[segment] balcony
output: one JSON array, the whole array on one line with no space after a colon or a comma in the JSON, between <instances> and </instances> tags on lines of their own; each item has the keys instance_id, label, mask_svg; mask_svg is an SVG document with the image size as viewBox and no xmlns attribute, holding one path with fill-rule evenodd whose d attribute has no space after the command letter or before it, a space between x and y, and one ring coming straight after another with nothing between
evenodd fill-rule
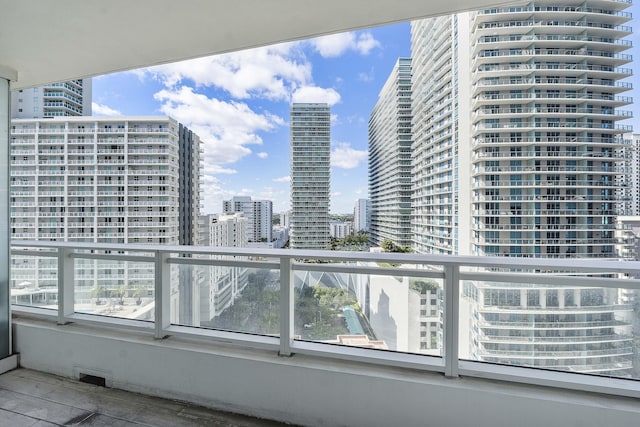
<instances>
[{"instance_id":1,"label":"balcony","mask_svg":"<svg viewBox=\"0 0 640 427\"><path fill-rule=\"evenodd\" d=\"M374 412L379 420L365 422L369 425L387 425L393 419L413 420L406 425L422 425L424 412L414 410L427 404L436 415L439 405L450 405L464 398L500 395L495 404L504 411L504 387L511 390L507 399L532 410L535 402L558 398L568 409L577 404L579 417L617 396L615 407L625 407L625 397L640 398L640 384L633 370L632 323L638 312L621 297L621 289L639 291L640 281L622 278L640 271L639 263L593 260L587 264L579 260L463 257L298 250L261 250L233 248L13 241L13 259L26 258L30 273L39 260L43 273L40 287L28 283L32 276L21 273L20 263L14 264L12 294L16 351L20 352L22 366L71 377L90 375L102 378L114 387L190 400L213 407L230 407L248 414L308 424L361 425L366 416L352 414L347 422L311 403L328 390L315 385L331 381L333 393L353 405L369 404L377 399L366 384L377 384L393 394L410 387L409 401L394 399L394 408ZM566 289L583 299L559 302L567 308L505 307L499 299L491 306L470 299L472 288L479 292L515 289L519 293L532 289ZM419 306L422 294L437 297L444 310L442 319L433 324L443 336L436 348L420 347L420 334L420 310L410 314L412 297ZM527 323L526 327L508 327L514 322L478 319L474 313L497 316L515 312L546 316L561 313L576 317L575 321ZM344 297L331 310L304 301L320 289ZM471 351L474 322L482 331L521 330L529 336L510 337L485 333L478 341L483 346ZM202 310L204 277L215 277L226 285L210 289L217 295L206 310ZM260 388L298 375L305 379L267 396ZM340 313L345 304L358 307L359 315L347 322ZM198 285L177 282L179 270L201 278ZM583 398L590 404L578 406L582 389L597 393ZM485 347L491 344L517 346L501 351ZM536 349L536 345L554 345L554 350ZM571 336L548 336L555 330ZM374 342L387 347L383 350L372 348ZM590 337L583 334L597 330L599 335ZM614 408L615 419L625 419ZM591 320L585 316L609 316Z\"/></svg>"}]
</instances>

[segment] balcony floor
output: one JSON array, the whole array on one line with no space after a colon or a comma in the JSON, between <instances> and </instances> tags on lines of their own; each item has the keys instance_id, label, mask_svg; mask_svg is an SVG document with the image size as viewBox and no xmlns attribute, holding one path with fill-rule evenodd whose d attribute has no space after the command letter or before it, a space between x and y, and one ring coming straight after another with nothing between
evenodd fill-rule
<instances>
[{"instance_id":1,"label":"balcony floor","mask_svg":"<svg viewBox=\"0 0 640 427\"><path fill-rule=\"evenodd\" d=\"M281 426L286 425L277 422L217 411L185 403L142 395L125 391L97 386L27 369L17 369L0 375L0 427L8 427L83 426L165 426L169 427L188 426L232 426L236 427L271 426Z\"/></svg>"}]
</instances>

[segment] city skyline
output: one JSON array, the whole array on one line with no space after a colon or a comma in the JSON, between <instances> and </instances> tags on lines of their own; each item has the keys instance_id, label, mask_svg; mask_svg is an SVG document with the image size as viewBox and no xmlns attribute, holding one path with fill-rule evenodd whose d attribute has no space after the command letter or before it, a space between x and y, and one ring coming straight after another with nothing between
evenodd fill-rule
<instances>
[{"instance_id":1,"label":"city skyline","mask_svg":"<svg viewBox=\"0 0 640 427\"><path fill-rule=\"evenodd\" d=\"M378 95L398 58L410 56L409 22L255 49L98 77L93 80L93 114L155 115L166 114L184 123L201 136L204 142L205 155L203 213L218 213L222 211L221 201L236 196L251 196L255 198L274 200L274 213L289 209L288 140L288 112L292 101L328 102L332 109L331 186L331 213L340 214L351 212L356 199L368 197L367 164L367 124L370 113L378 99ZM637 65L639 44L635 44L629 52L636 59L630 66L635 72L630 80L635 86L628 94L637 102L628 108L634 112L634 118L622 123L632 124L636 132L640 129L639 95L640 77ZM632 5L628 10L635 15L628 25L638 31L638 5Z\"/></svg>"}]
</instances>

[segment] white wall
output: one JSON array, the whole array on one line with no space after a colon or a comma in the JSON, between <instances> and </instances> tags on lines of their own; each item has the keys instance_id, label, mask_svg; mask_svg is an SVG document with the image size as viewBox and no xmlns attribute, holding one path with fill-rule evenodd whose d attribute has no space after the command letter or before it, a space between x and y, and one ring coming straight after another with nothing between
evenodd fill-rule
<instances>
[{"instance_id":1,"label":"white wall","mask_svg":"<svg viewBox=\"0 0 640 427\"><path fill-rule=\"evenodd\" d=\"M215 344L196 344L173 338L155 340L146 334L75 325L58 326L50 322L20 316L14 319L15 346L20 355L21 367L77 378L80 372L106 377L108 386L176 399L189 400L206 406L312 426L464 426L489 427L588 426L626 427L636 425L640 416L640 404L635 400L468 378L446 379L440 374L398 369L373 367L366 364L314 358L309 356L279 357L272 352L224 348Z\"/></svg>"}]
</instances>

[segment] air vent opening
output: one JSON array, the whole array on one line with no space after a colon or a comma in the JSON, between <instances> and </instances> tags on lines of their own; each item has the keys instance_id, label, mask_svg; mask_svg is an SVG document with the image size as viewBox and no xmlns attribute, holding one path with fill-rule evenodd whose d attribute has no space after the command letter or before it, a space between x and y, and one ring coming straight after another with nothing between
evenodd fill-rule
<instances>
[{"instance_id":1,"label":"air vent opening","mask_svg":"<svg viewBox=\"0 0 640 427\"><path fill-rule=\"evenodd\" d=\"M80 373L79 376L79 381L83 383L92 384L97 386L106 387L106 382L104 377L95 376L93 375Z\"/></svg>"}]
</instances>

